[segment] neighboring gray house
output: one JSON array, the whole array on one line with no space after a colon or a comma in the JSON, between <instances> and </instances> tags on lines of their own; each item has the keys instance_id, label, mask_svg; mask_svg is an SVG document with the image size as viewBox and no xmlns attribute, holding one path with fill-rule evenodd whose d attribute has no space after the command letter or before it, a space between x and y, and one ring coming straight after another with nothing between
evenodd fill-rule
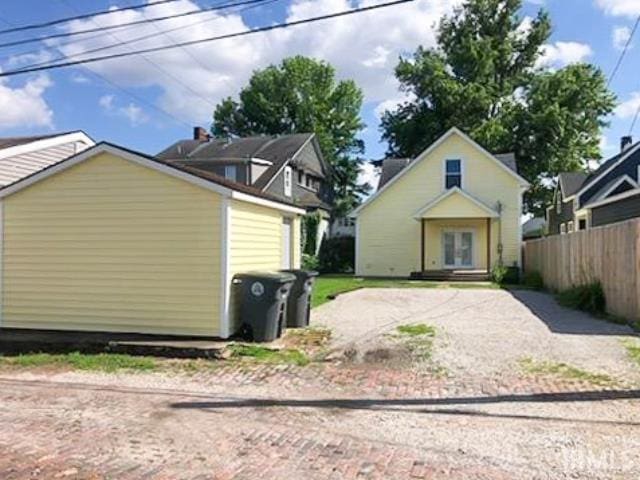
<instances>
[{"instance_id":1,"label":"neighboring gray house","mask_svg":"<svg viewBox=\"0 0 640 480\"><path fill-rule=\"evenodd\" d=\"M0 138L0 187L8 185L61 161L94 145L94 141L82 131L75 131L62 133L32 136L8 137Z\"/></svg>"},{"instance_id":2,"label":"neighboring gray house","mask_svg":"<svg viewBox=\"0 0 640 480\"><path fill-rule=\"evenodd\" d=\"M168 162L190 167L213 173L242 184L249 185L306 209L308 213L319 212L322 218L317 235L316 248L319 249L322 240L328 233L329 222L332 205L332 193L327 180L331 174L330 167L323 157L315 134L311 133L222 139L211 138L202 127L195 127L193 139L178 141L158 154L157 158Z\"/></svg>"},{"instance_id":3,"label":"neighboring gray house","mask_svg":"<svg viewBox=\"0 0 640 480\"><path fill-rule=\"evenodd\" d=\"M547 217L548 231L550 235L563 234L640 217L640 141L633 145L631 137L623 137L621 141L621 152L602 163L600 167L591 173L575 172L560 174L554 195L553 204L547 208Z\"/></svg>"},{"instance_id":4,"label":"neighboring gray house","mask_svg":"<svg viewBox=\"0 0 640 480\"><path fill-rule=\"evenodd\" d=\"M545 235L546 229L546 222L544 218L539 217L535 217L526 221L522 226L522 234L524 240L529 240L539 238Z\"/></svg>"}]
</instances>

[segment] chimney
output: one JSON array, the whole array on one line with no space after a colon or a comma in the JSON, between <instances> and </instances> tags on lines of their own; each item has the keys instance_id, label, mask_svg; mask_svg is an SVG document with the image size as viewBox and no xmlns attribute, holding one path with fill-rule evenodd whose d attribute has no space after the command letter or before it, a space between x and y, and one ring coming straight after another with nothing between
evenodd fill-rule
<instances>
[{"instance_id":1,"label":"chimney","mask_svg":"<svg viewBox=\"0 0 640 480\"><path fill-rule=\"evenodd\" d=\"M204 128L198 126L193 128L193 138L194 140L203 141L207 141L211 138L209 134Z\"/></svg>"},{"instance_id":2,"label":"chimney","mask_svg":"<svg viewBox=\"0 0 640 480\"><path fill-rule=\"evenodd\" d=\"M624 136L622 137L621 138L621 152L623 152L631 146L633 142L632 136Z\"/></svg>"}]
</instances>

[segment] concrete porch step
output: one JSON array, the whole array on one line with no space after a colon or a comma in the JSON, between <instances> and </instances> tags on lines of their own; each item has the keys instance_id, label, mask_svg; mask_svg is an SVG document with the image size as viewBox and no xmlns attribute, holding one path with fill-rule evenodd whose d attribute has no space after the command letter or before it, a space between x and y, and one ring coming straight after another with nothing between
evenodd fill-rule
<instances>
[{"instance_id":1,"label":"concrete porch step","mask_svg":"<svg viewBox=\"0 0 640 480\"><path fill-rule=\"evenodd\" d=\"M471 282L488 281L490 280L490 276L489 272L482 270L429 270L425 271L417 271L411 273L410 278L416 280L447 281L464 282L466 281Z\"/></svg>"}]
</instances>

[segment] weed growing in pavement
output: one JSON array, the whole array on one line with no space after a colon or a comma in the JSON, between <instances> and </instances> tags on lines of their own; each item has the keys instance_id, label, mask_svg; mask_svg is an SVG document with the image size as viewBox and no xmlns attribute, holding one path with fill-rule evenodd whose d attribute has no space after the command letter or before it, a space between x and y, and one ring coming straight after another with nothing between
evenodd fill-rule
<instances>
[{"instance_id":1,"label":"weed growing in pavement","mask_svg":"<svg viewBox=\"0 0 640 480\"><path fill-rule=\"evenodd\" d=\"M525 373L537 375L550 375L568 379L572 379L584 381L599 386L610 386L617 383L613 378L605 374L593 373L561 362L539 361L526 357L519 360L520 366Z\"/></svg>"}]
</instances>

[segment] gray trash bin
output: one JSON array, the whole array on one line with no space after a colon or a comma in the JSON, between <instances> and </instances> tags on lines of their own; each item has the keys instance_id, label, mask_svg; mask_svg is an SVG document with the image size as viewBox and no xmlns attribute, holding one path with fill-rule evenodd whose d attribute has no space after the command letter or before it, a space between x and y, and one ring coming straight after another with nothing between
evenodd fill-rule
<instances>
[{"instance_id":1,"label":"gray trash bin","mask_svg":"<svg viewBox=\"0 0 640 480\"><path fill-rule=\"evenodd\" d=\"M287 327L302 328L309 326L311 302L311 297L314 280L318 276L318 272L296 269L282 270L284 272L293 274L296 278L289 295L287 309Z\"/></svg>"},{"instance_id":2,"label":"gray trash bin","mask_svg":"<svg viewBox=\"0 0 640 480\"><path fill-rule=\"evenodd\" d=\"M295 279L294 275L283 272L248 272L235 275L233 282L236 289L237 287L240 300L240 317L242 324L242 332L244 336L254 341L263 342L273 341L281 335L286 325L287 298L291 287Z\"/></svg>"}]
</instances>

